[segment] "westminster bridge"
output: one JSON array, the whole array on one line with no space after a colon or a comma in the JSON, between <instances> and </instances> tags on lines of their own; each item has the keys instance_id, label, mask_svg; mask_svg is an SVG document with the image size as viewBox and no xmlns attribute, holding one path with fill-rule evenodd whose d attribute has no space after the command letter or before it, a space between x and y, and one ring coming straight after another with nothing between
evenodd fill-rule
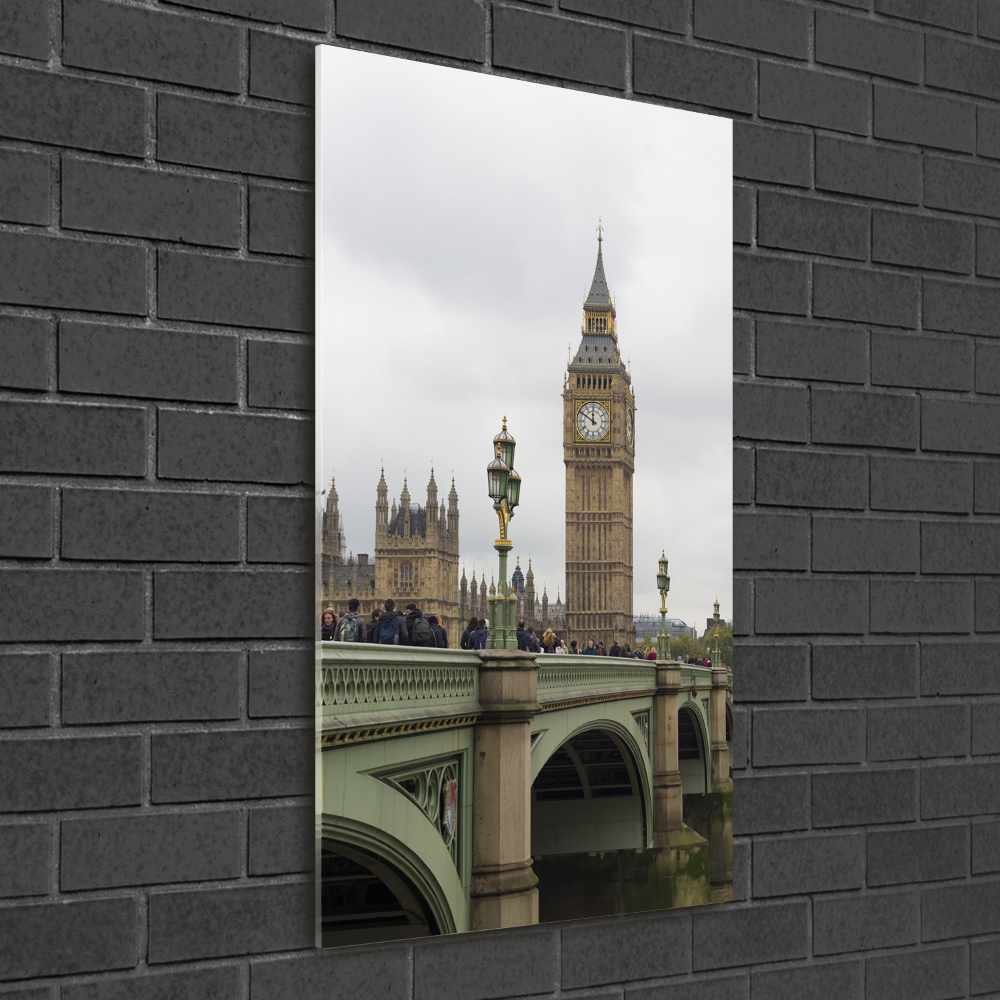
<instances>
[{"instance_id":1,"label":"westminster bridge","mask_svg":"<svg viewBox=\"0 0 1000 1000\"><path fill-rule=\"evenodd\" d=\"M535 923L539 921L709 902L711 886L732 880L731 677L725 669L607 657L534 655L513 650L460 651L326 642L316 644L317 832L322 844L321 943L330 945Z\"/></svg>"}]
</instances>

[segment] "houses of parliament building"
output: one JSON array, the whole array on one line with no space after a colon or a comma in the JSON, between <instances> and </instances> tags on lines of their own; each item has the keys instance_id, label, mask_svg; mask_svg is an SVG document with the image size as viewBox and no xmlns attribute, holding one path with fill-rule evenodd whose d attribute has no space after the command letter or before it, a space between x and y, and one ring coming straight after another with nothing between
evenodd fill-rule
<instances>
[{"instance_id":1,"label":"houses of parliament building","mask_svg":"<svg viewBox=\"0 0 1000 1000\"><path fill-rule=\"evenodd\" d=\"M567 642L574 637L584 647L588 638L635 643L632 605L633 563L633 478L636 434L635 395L618 344L616 311L604 271L601 227L599 227L597 260L589 294L584 301L579 348L569 359L563 382L563 458L566 475L565 510L565 597L550 604L546 590L537 597L530 560L526 576L518 563L510 582L518 598L518 615L538 632L549 626ZM399 502L389 505L384 470L376 488L376 529L374 558L364 554L348 557L335 486L331 480L322 520L321 571L323 605L343 611L352 597L358 598L366 617L389 596L401 607L412 600L426 614L437 614L448 633L450 646L455 647L469 616L488 618L488 592L485 577L459 580L458 499L453 479L447 502L439 501L432 468L424 506L412 503L405 479Z\"/></svg>"}]
</instances>

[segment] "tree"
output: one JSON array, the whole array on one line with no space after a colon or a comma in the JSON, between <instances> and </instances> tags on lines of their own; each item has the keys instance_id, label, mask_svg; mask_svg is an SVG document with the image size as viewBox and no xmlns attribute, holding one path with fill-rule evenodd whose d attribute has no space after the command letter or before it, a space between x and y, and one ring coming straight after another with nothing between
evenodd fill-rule
<instances>
[{"instance_id":1,"label":"tree","mask_svg":"<svg viewBox=\"0 0 1000 1000\"><path fill-rule=\"evenodd\" d=\"M705 649L697 639L689 635L683 635L671 638L670 643L671 655L675 658L686 657L690 656L694 657L703 658L707 656Z\"/></svg>"},{"instance_id":2,"label":"tree","mask_svg":"<svg viewBox=\"0 0 1000 1000\"><path fill-rule=\"evenodd\" d=\"M733 663L733 631L731 626L720 626L718 643L722 665L732 669ZM705 638L704 643L710 654L714 651L716 642L714 634L714 628L711 628Z\"/></svg>"}]
</instances>

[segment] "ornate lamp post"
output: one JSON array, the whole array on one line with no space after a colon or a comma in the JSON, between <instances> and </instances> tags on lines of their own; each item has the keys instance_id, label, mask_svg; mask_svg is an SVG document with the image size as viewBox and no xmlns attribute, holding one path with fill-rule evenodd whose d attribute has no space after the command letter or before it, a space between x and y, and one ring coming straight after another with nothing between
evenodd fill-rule
<instances>
[{"instance_id":1,"label":"ornate lamp post","mask_svg":"<svg viewBox=\"0 0 1000 1000\"><path fill-rule=\"evenodd\" d=\"M487 466L488 492L498 516L500 527L500 537L493 543L499 555L499 584L494 594L492 586L489 600L490 614L490 625L487 637L487 648L493 649L502 648L517 649L515 621L516 596L510 588L507 573L507 556L513 544L507 534L508 525L518 504L521 479L513 468L513 460L516 441L507 430L504 416L502 430L493 440L496 458Z\"/></svg>"},{"instance_id":2,"label":"ornate lamp post","mask_svg":"<svg viewBox=\"0 0 1000 1000\"><path fill-rule=\"evenodd\" d=\"M657 639L657 660L668 660L670 656L670 647L669 636L665 623L665 616L667 611L666 602L666 595L669 590L670 580L668 573L668 561L665 557L665 550L661 550L661 557L658 565L657 586L661 596L661 629Z\"/></svg>"},{"instance_id":3,"label":"ornate lamp post","mask_svg":"<svg viewBox=\"0 0 1000 1000\"><path fill-rule=\"evenodd\" d=\"M720 644L719 626L720 622L719 603L717 599L714 603L714 650L712 656L712 667L722 667Z\"/></svg>"}]
</instances>

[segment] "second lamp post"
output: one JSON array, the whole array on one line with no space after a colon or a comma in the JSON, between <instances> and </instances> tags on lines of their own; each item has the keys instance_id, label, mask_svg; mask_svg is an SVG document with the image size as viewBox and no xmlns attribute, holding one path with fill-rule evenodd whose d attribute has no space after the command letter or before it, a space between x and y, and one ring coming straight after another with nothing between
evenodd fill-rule
<instances>
[{"instance_id":1,"label":"second lamp post","mask_svg":"<svg viewBox=\"0 0 1000 1000\"><path fill-rule=\"evenodd\" d=\"M506 533L518 503L521 480L512 466L516 441L507 430L504 416L502 431L493 439L495 458L487 467L488 491L499 519L500 537L493 543L499 555L499 588L491 586L489 600L490 620L486 646L492 649L504 648L517 649L515 618L517 597L510 587L507 576L507 556L513 544Z\"/></svg>"}]
</instances>

